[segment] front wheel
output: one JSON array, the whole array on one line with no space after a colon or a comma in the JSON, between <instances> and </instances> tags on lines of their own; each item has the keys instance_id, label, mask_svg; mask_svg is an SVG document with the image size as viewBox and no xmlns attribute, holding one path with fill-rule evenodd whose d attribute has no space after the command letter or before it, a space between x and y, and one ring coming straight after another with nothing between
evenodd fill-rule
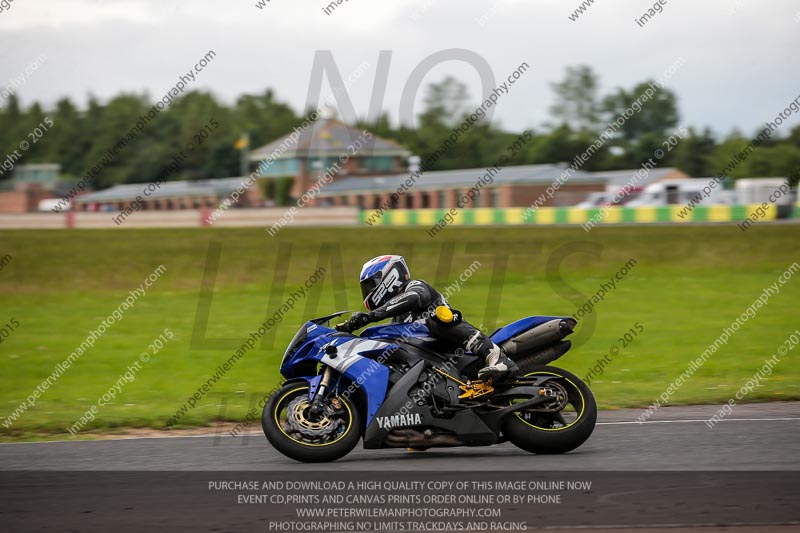
<instances>
[{"instance_id":1,"label":"front wheel","mask_svg":"<svg viewBox=\"0 0 800 533\"><path fill-rule=\"evenodd\" d=\"M526 377L554 376L556 379L548 381L557 393L552 402L543 406L551 408L550 413L535 409L518 411L507 416L503 424L503 432L514 445L529 452L539 454L557 454L569 452L584 443L592 433L596 423L597 409L594 397L589 388L575 375L565 370L550 366L543 365L526 368Z\"/></svg>"},{"instance_id":2,"label":"front wheel","mask_svg":"<svg viewBox=\"0 0 800 533\"><path fill-rule=\"evenodd\" d=\"M328 462L341 458L351 451L359 441L361 435L362 417L357 405L349 397L339 396L327 400L323 415L310 416L309 388L307 384L295 382L285 385L269 399L265 406L262 417L262 426L265 436L276 449L288 457L303 462Z\"/></svg>"}]
</instances>

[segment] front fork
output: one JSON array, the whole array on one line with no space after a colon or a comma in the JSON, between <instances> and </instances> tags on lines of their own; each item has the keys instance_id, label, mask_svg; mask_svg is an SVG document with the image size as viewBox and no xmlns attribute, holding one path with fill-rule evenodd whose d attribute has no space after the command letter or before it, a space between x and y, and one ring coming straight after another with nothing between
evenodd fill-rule
<instances>
[{"instance_id":1,"label":"front fork","mask_svg":"<svg viewBox=\"0 0 800 533\"><path fill-rule=\"evenodd\" d=\"M330 385L330 381L332 380L333 374L331 367L325 366L322 378L318 386L314 397L309 408L309 416L316 420L320 418L324 415L325 407L323 403L325 395Z\"/></svg>"}]
</instances>

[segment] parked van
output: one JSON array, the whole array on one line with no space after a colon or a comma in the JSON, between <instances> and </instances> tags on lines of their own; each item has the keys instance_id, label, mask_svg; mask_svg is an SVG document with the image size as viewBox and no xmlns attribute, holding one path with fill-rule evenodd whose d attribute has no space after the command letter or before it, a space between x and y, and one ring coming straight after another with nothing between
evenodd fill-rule
<instances>
[{"instance_id":1,"label":"parked van","mask_svg":"<svg viewBox=\"0 0 800 533\"><path fill-rule=\"evenodd\" d=\"M708 198L704 197L703 190L713 178L697 178L695 179L686 179L664 180L648 185L638 197L627 204L626 207L680 205L687 204L699 194L701 198L698 205L728 205L736 203L736 192L722 189L721 183L712 189Z\"/></svg>"},{"instance_id":2,"label":"parked van","mask_svg":"<svg viewBox=\"0 0 800 533\"><path fill-rule=\"evenodd\" d=\"M593 192L582 202L576 205L579 208L596 208L608 206L620 206L628 204L639 196L644 189L640 188L624 188L614 192Z\"/></svg>"},{"instance_id":3,"label":"parked van","mask_svg":"<svg viewBox=\"0 0 800 533\"><path fill-rule=\"evenodd\" d=\"M57 198L53 199L44 199L39 201L38 207L38 211L43 212L50 211L60 206L60 211L69 211L71 208L71 202L67 202L65 206L63 199Z\"/></svg>"},{"instance_id":4,"label":"parked van","mask_svg":"<svg viewBox=\"0 0 800 533\"><path fill-rule=\"evenodd\" d=\"M797 200L797 190L792 190L788 179L784 178L747 178L737 180L735 184L735 189L740 203L747 204L762 204L767 203L775 204L778 209L778 218L784 218L790 216Z\"/></svg>"}]
</instances>

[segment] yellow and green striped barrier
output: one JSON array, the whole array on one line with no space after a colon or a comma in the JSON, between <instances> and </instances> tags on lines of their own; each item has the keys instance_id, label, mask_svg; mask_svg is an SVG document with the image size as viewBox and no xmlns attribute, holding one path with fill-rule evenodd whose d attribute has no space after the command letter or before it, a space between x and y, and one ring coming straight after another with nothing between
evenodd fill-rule
<instances>
[{"instance_id":1,"label":"yellow and green striped barrier","mask_svg":"<svg viewBox=\"0 0 800 533\"><path fill-rule=\"evenodd\" d=\"M684 205L656 207L613 207L605 209L605 217L599 209L588 209L572 207L545 207L526 213L526 208L468 208L460 209L446 221L446 225L512 225L563 224L582 225L594 220L596 225L627 223L740 222L754 215L761 204L733 205L699 206L687 212ZM410 226L434 226L440 223L448 213L448 209L393 209L385 211L381 217L377 218L374 211L366 210L360 212L361 223L373 222L369 225ZM758 217L759 221L777 219L777 208L773 205L769 205L763 217ZM793 216L800 217L800 203L798 203Z\"/></svg>"}]
</instances>

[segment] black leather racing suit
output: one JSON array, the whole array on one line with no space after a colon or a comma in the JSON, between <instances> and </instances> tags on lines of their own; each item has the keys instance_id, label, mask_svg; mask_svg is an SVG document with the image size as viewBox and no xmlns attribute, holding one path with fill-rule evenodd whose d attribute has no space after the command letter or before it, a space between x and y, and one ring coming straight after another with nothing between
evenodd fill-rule
<instances>
[{"instance_id":1,"label":"black leather racing suit","mask_svg":"<svg viewBox=\"0 0 800 533\"><path fill-rule=\"evenodd\" d=\"M423 280L411 280L399 289L399 293L382 306L369 313L375 322L392 317L392 323L404 323L424 321L433 336L447 343L470 351L475 355L485 359L490 352L496 345L477 328L462 319L452 323L444 323L435 318L435 311L438 306L450 307L445 297L432 286Z\"/></svg>"}]
</instances>

